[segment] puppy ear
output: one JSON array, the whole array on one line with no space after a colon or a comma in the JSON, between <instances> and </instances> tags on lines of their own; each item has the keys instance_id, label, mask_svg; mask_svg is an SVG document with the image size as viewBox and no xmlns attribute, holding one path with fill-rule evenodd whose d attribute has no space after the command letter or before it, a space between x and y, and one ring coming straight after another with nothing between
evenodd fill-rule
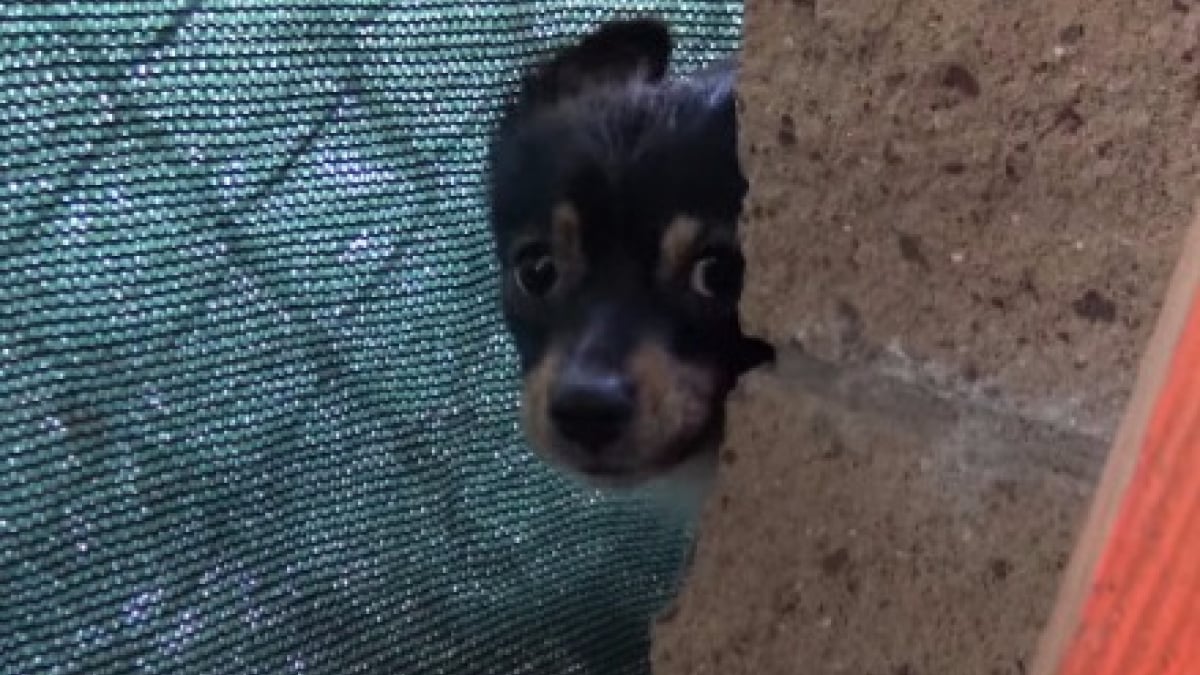
<instances>
[{"instance_id":1,"label":"puppy ear","mask_svg":"<svg viewBox=\"0 0 1200 675\"><path fill-rule=\"evenodd\" d=\"M522 106L526 108L551 104L579 94L593 87L628 81L656 82L666 75L673 44L668 25L657 19L643 18L611 21L603 24L576 44L559 51L525 78L521 94Z\"/></svg>"}]
</instances>

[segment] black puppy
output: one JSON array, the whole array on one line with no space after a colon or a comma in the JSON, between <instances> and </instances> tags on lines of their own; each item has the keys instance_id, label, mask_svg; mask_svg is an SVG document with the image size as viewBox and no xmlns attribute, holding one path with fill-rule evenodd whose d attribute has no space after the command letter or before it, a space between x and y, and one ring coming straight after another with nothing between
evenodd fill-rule
<instances>
[{"instance_id":1,"label":"black puppy","mask_svg":"<svg viewBox=\"0 0 1200 675\"><path fill-rule=\"evenodd\" d=\"M558 51L526 74L518 95L504 113L490 151L490 202L492 227L503 276L503 311L520 356L523 381L523 424L529 440L542 457L597 486L631 486L670 474L696 457L711 459L722 435L725 399L740 374L773 358L771 347L742 333L737 311L744 271L736 227L747 185L738 163L733 63L728 62L684 78L666 77L673 44L668 28L655 19L607 22L578 43Z\"/></svg>"}]
</instances>

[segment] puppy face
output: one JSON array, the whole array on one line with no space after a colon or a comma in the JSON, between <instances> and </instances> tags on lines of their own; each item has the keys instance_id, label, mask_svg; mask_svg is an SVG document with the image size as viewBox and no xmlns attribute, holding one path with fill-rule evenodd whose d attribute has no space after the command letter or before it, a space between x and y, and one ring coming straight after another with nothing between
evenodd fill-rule
<instances>
[{"instance_id":1,"label":"puppy face","mask_svg":"<svg viewBox=\"0 0 1200 675\"><path fill-rule=\"evenodd\" d=\"M772 358L769 346L742 334L736 313L744 269L735 226L747 185L738 167L731 67L727 66L683 80L664 80L672 44L665 25L639 20L606 24L578 44L561 51L529 73L517 100L503 118L492 148L490 174L492 226L501 267L505 319L519 351L523 378L522 420L530 443L545 459L599 485L632 485L668 472L698 452L711 451L720 439L724 400L739 374Z\"/></svg>"}]
</instances>

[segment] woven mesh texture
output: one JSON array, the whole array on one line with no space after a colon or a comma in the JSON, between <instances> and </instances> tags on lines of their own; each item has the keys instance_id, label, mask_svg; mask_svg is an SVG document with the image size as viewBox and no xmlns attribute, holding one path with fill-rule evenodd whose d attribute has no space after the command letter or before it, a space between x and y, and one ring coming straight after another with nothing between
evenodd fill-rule
<instances>
[{"instance_id":1,"label":"woven mesh texture","mask_svg":"<svg viewBox=\"0 0 1200 675\"><path fill-rule=\"evenodd\" d=\"M689 535L687 518L664 515L641 496L603 497L570 485L531 457L517 428L516 358L501 328L483 195L485 137L522 64L547 46L580 34L615 11L653 11L673 21L685 68L737 48L741 3L669 2L190 2L6 2L0 17L0 644L0 674L213 673L647 673L647 627L674 589Z\"/></svg>"}]
</instances>

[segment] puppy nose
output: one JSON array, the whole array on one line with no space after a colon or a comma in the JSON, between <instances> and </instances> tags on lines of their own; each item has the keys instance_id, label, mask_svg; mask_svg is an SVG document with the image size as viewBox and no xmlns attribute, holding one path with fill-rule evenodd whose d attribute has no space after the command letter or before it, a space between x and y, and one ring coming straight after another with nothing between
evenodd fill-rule
<instances>
[{"instance_id":1,"label":"puppy nose","mask_svg":"<svg viewBox=\"0 0 1200 675\"><path fill-rule=\"evenodd\" d=\"M597 452L617 439L624 430L634 412L634 389L629 379L619 374L610 372L592 373L569 369L557 386L550 403L550 414L559 432L565 437L592 452Z\"/></svg>"}]
</instances>

